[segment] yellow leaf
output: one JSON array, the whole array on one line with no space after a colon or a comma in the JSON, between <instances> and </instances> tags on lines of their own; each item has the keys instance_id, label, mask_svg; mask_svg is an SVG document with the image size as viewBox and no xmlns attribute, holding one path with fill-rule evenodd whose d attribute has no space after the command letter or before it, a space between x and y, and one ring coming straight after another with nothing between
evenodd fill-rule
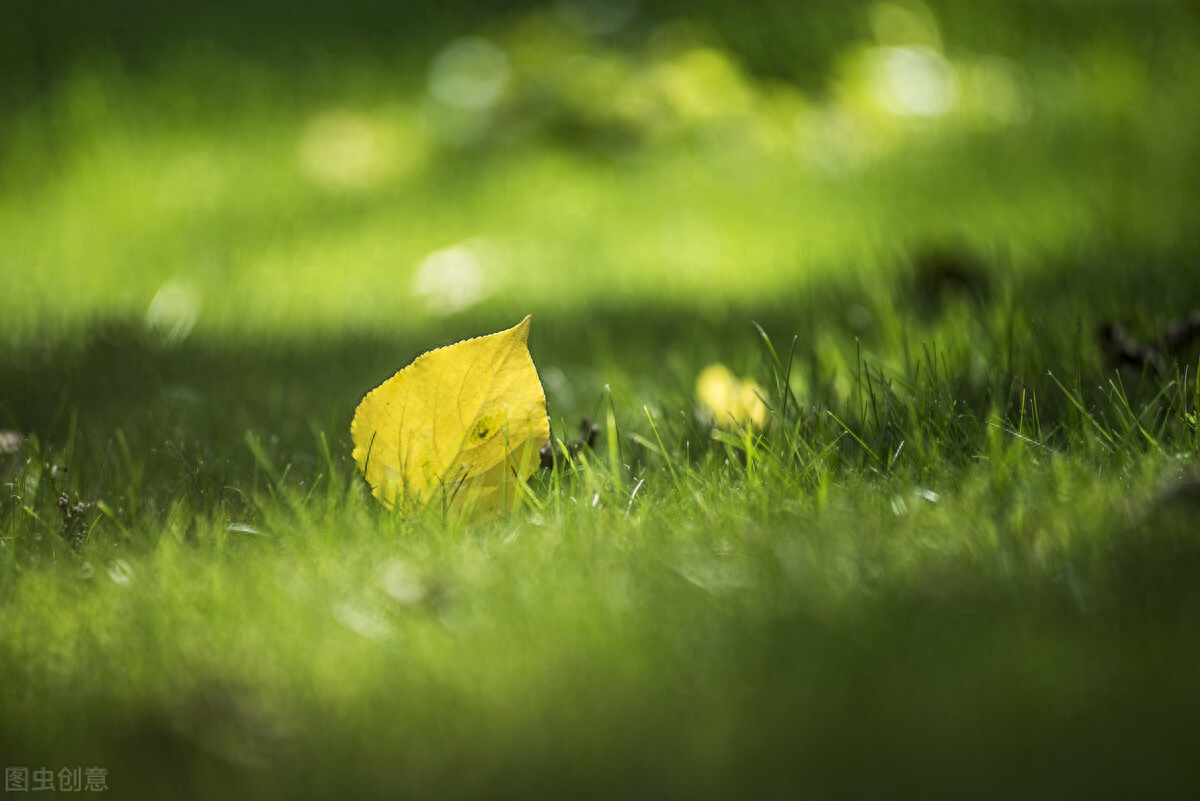
<instances>
[{"instance_id":1,"label":"yellow leaf","mask_svg":"<svg viewBox=\"0 0 1200 801\"><path fill-rule=\"evenodd\" d=\"M696 384L696 394L702 409L717 427L727 429L734 427L761 431L766 426L767 408L762 399L765 394L760 386L752 379L739 380L722 364L712 364L700 372Z\"/></svg>"},{"instance_id":2,"label":"yellow leaf","mask_svg":"<svg viewBox=\"0 0 1200 801\"><path fill-rule=\"evenodd\" d=\"M550 437L544 392L526 344L531 318L506 331L461 342L425 353L367 395L357 409L351 425L353 456L379 501L405 515L425 507L443 516L459 516L470 523L497 516L513 506L519 483L529 478L538 463L538 451Z\"/></svg>"}]
</instances>

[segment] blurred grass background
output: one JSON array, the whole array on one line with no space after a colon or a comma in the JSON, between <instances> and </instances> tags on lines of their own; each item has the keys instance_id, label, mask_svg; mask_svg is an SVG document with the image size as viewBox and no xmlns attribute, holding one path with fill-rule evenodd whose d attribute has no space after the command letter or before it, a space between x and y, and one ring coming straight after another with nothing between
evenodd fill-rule
<instances>
[{"instance_id":1,"label":"blurred grass background","mask_svg":"<svg viewBox=\"0 0 1200 801\"><path fill-rule=\"evenodd\" d=\"M653 794L694 797L897 794L1064 797L1186 795L1194 785L1196 626L1196 353L1116 371L1095 330L1115 321L1146 343L1199 306L1200 14L1187 2L639 3L633 0L442 4L114 3L97 6L16 0L0 28L0 429L24 438L16 453L0 453L0 764L108 764L115 796L488 796ZM606 423L590 468L538 477L539 508L472 532L382 515L347 462L349 417L363 393L427 348L506 327L533 312L532 348L558 437L574 439L582 415ZM755 321L796 367L785 383L799 405L762 442L713 440L695 407L696 374L715 361L783 396Z\"/></svg>"},{"instance_id":2,"label":"blurred grass background","mask_svg":"<svg viewBox=\"0 0 1200 801\"><path fill-rule=\"evenodd\" d=\"M650 295L691 306L763 301L817 281L894 272L907 250L946 240L1002 255L1012 274L1061 269L1094 242L1163 257L1191 227L1195 151L1197 56L1194 21L1181 4L1157 4L1133 13L1125 4L984 4L966 13L935 5L764 5L757 11L565 1L557 5L487 11L483 5L416 11L368 4L325 14L319 7L181 5L168 15L56 9L52 4L18 4L8 21L0 234L5 242L0 300L7 336L84 319L144 316L149 308L170 329L173 315L207 330L305 333L389 328L468 307L496 311L578 310Z\"/></svg>"}]
</instances>

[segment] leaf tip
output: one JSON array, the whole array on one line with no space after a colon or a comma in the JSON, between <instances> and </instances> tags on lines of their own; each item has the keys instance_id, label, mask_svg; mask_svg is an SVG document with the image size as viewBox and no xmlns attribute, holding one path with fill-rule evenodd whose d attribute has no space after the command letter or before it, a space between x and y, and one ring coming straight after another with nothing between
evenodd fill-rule
<instances>
[{"instance_id":1,"label":"leaf tip","mask_svg":"<svg viewBox=\"0 0 1200 801\"><path fill-rule=\"evenodd\" d=\"M528 313L519 323L510 330L523 341L527 341L528 334L531 325L532 315Z\"/></svg>"}]
</instances>

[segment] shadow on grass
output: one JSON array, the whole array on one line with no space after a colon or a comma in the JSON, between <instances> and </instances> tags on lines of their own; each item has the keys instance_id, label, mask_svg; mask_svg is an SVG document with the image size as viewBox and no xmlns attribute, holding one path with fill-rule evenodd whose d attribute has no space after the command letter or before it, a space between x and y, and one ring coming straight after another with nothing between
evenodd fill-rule
<instances>
[{"instance_id":1,"label":"shadow on grass","mask_svg":"<svg viewBox=\"0 0 1200 801\"><path fill-rule=\"evenodd\" d=\"M849 283L806 288L767 305L690 307L652 302L593 308L587 315L538 313L529 343L544 383L556 432L568 438L582 416L596 416L609 401L623 423L644 422L643 404L671 417L690 414L695 377L706 364L719 360L774 391L770 354L754 325L759 324L785 360L796 337L794 376L806 379L805 404L839 411L862 400L845 397L876 390L866 380L900 381L911 398L925 392L980 420L992 413L1013 421L1021 414L1022 392L1037 396L1043 431L1065 428L1079 409L1048 372L1089 406L1105 402L1104 386L1115 380L1134 409L1173 380L1195 370L1194 352L1183 353L1171 374L1113 373L1094 333L1102 321L1123 320L1145 338L1167 321L1200 305L1200 295L1191 278L1200 259L1188 251L1147 264L1113 253L1014 280L1003 275L982 289L938 262L932 274L920 264L901 268L890 291L868 290ZM73 333L50 335L39 345L10 348L0 359L0 426L37 438L49 460L89 451L93 484L122 459L150 460L159 479L199 468L237 482L255 469L246 436L259 437L280 464L311 475L324 469L316 440L323 434L334 457L349 453L349 421L362 395L428 349L512 325L513 320L488 310L429 323L404 335L342 335L266 342L198 336L166 347L138 323L114 321ZM923 358L926 383L918 386L899 364L920 375ZM938 342L939 337L958 342L957 353ZM820 350L821 342L841 353L840 359Z\"/></svg>"}]
</instances>

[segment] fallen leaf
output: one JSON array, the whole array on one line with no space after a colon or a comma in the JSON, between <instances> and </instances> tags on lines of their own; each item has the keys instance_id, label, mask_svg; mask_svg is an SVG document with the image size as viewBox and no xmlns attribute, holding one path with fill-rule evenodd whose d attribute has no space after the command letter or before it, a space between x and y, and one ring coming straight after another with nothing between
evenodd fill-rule
<instances>
[{"instance_id":1,"label":"fallen leaf","mask_svg":"<svg viewBox=\"0 0 1200 801\"><path fill-rule=\"evenodd\" d=\"M761 431L765 427L768 409L762 399L765 394L761 387L752 379L739 380L722 364L712 364L700 372L696 384L696 394L702 410L715 426L725 429L736 428Z\"/></svg>"},{"instance_id":2,"label":"fallen leaf","mask_svg":"<svg viewBox=\"0 0 1200 801\"><path fill-rule=\"evenodd\" d=\"M467 340L426 353L365 396L351 423L352 455L379 501L405 515L423 508L476 523L496 516L513 507L519 483L527 479L539 463L538 451L550 435L544 392L526 344L531 318L527 317L514 327L499 333Z\"/></svg>"}]
</instances>

